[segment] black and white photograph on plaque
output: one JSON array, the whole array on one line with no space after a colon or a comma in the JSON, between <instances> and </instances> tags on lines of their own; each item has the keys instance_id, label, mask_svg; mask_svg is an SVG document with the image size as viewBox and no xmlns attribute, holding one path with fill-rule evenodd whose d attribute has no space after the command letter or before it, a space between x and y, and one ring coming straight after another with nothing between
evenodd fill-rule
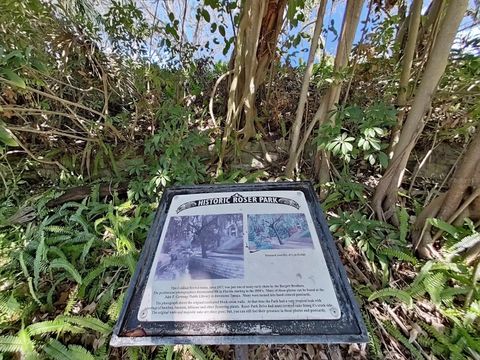
<instances>
[{"instance_id":1,"label":"black and white photograph on plaque","mask_svg":"<svg viewBox=\"0 0 480 360\"><path fill-rule=\"evenodd\" d=\"M217 279L241 279L244 275L243 232L243 214L222 214L215 215L172 216L170 219L160 255L156 265L155 280L170 280L189 279L194 280Z\"/></svg>"},{"instance_id":2,"label":"black and white photograph on plaque","mask_svg":"<svg viewBox=\"0 0 480 360\"><path fill-rule=\"evenodd\" d=\"M305 215L296 213L294 214L262 214L248 215L248 232L249 248L250 252L275 249L313 249L313 242Z\"/></svg>"}]
</instances>

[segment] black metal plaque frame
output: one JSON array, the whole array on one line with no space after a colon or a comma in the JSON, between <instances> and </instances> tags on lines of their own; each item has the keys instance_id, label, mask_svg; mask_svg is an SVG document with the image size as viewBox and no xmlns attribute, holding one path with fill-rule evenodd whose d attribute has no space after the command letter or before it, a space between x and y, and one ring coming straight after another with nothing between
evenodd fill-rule
<instances>
[{"instance_id":1,"label":"black metal plaque frame","mask_svg":"<svg viewBox=\"0 0 480 360\"><path fill-rule=\"evenodd\" d=\"M136 346L170 344L254 344L277 343L355 343L368 341L367 332L359 309L334 243L312 185L308 182L282 182L274 183L239 184L231 185L208 185L172 187L165 190L135 271L126 294L125 300L110 342L111 346ZM146 285L171 202L175 195L228 192L269 191L281 191L279 190L299 191L303 192L311 214L336 293L341 312L341 318L337 320L272 320L189 322L143 322L136 319L144 289Z\"/></svg>"}]
</instances>

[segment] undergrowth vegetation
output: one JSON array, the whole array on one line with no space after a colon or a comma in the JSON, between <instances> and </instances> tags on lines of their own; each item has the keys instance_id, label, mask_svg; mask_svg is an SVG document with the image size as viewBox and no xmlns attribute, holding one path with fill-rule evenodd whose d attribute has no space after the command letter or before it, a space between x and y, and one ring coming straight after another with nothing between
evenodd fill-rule
<instances>
[{"instance_id":1,"label":"undergrowth vegetation","mask_svg":"<svg viewBox=\"0 0 480 360\"><path fill-rule=\"evenodd\" d=\"M328 14L336 8L329 1L275 0L264 3L253 1L153 1L106 1L103 8L92 1L3 0L0 5L0 254L0 358L7 359L216 359L233 357L233 346L166 346L120 349L107 346L163 190L172 185L308 180L314 183L368 328L370 344L341 345L338 351L348 358L480 359L480 166L478 37L464 31L478 28L478 10L467 11L454 44L441 36L443 27L455 33L453 13L467 7L467 0L458 0L456 9L453 1L433 0L422 14L414 11L422 1L365 1L361 28L357 29L363 1L338 2L346 20L343 27ZM330 348L310 345L296 346L250 346L250 358L325 358ZM445 67L434 62L443 56ZM256 39L249 24L256 24Z\"/></svg>"}]
</instances>

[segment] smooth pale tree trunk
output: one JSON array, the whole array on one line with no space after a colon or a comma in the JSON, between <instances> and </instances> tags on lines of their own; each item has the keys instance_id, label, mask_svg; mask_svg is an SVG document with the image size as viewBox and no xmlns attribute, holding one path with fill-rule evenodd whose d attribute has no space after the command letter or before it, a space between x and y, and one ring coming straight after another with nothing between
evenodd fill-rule
<instances>
[{"instance_id":1,"label":"smooth pale tree trunk","mask_svg":"<svg viewBox=\"0 0 480 360\"><path fill-rule=\"evenodd\" d=\"M311 42L307 64L302 84L299 102L296 112L296 115L292 130L289 159L286 169L286 177L292 177L294 170L297 165L297 157L296 155L300 137L300 133L303 123L303 117L308 95L308 90L311 76L312 76L315 57L318 46L319 40L323 27L323 21L327 4L327 0L321 0L318 11L314 31Z\"/></svg>"},{"instance_id":2,"label":"smooth pale tree trunk","mask_svg":"<svg viewBox=\"0 0 480 360\"><path fill-rule=\"evenodd\" d=\"M347 66L348 62L348 57L350 53L355 35L364 1L365 0L348 0L347 3L343 20L342 27L334 63L334 71L339 72ZM314 128L319 122L322 123L326 121L329 111L333 110L334 104L338 102L340 96L341 84L335 83L330 86L330 87L322 98L321 103L307 129L304 136L296 150L295 159L295 163L297 162Z\"/></svg>"},{"instance_id":3,"label":"smooth pale tree trunk","mask_svg":"<svg viewBox=\"0 0 480 360\"><path fill-rule=\"evenodd\" d=\"M258 63L256 56L262 19L265 9L265 1L246 0L243 5L241 18L238 31L235 47L235 57L233 63L233 74L230 86L227 104L227 111L224 131L222 139L222 144L219 159L217 166L217 176L221 172L227 144L233 131L238 129L239 117L243 111L247 118L254 116L254 97L256 86L254 77ZM250 136L253 129L248 123L244 129L246 136Z\"/></svg>"},{"instance_id":4,"label":"smooth pale tree trunk","mask_svg":"<svg viewBox=\"0 0 480 360\"><path fill-rule=\"evenodd\" d=\"M410 17L407 41L405 46L404 55L402 61L402 67L397 98L397 105L400 110L397 119L397 123L392 132L391 142L389 151L390 157L393 156L393 151L395 146L398 142L405 113L405 108L408 96L408 88L412 65L415 54L417 39L419 28L423 0L414 0L412 6Z\"/></svg>"},{"instance_id":5,"label":"smooth pale tree trunk","mask_svg":"<svg viewBox=\"0 0 480 360\"><path fill-rule=\"evenodd\" d=\"M242 7L242 14L236 39L233 63L233 73L231 78L227 106L227 113L220 154L217 169L217 175L221 172L224 156L230 136L234 133L236 143L242 148L256 133L255 125L256 113L255 103L257 90L265 80L267 71L275 57L278 38L283 25L284 11L288 0L271 0L267 1L245 0Z\"/></svg>"},{"instance_id":6,"label":"smooth pale tree trunk","mask_svg":"<svg viewBox=\"0 0 480 360\"><path fill-rule=\"evenodd\" d=\"M364 0L348 0L343 21L341 34L334 63L334 72L341 72L348 64L349 56L353 45L353 41L355 36L364 2ZM327 120L328 114L332 112L339 101L342 85L341 83L333 83L327 92L324 99L325 104L320 106L315 115L314 121L322 124ZM316 177L320 184L326 183L329 179L328 154L324 151L317 151L315 156L314 171Z\"/></svg>"},{"instance_id":7,"label":"smooth pale tree trunk","mask_svg":"<svg viewBox=\"0 0 480 360\"><path fill-rule=\"evenodd\" d=\"M424 20L420 27L418 35L418 43L417 48L420 48L422 43L427 42L427 37L431 35L435 38L436 33L435 29L435 25L442 16L443 11L445 6L445 0L433 0L424 16Z\"/></svg>"},{"instance_id":8,"label":"smooth pale tree trunk","mask_svg":"<svg viewBox=\"0 0 480 360\"><path fill-rule=\"evenodd\" d=\"M457 31L468 5L468 0L456 0L449 3L436 40L428 59L423 77L416 94L402 130L391 161L384 174L377 186L373 201L374 209L379 219L386 220L392 218L396 222L394 215L398 190L402 181L408 158L415 145L418 138L424 127L424 116L430 106L434 93L447 65L450 51Z\"/></svg>"}]
</instances>

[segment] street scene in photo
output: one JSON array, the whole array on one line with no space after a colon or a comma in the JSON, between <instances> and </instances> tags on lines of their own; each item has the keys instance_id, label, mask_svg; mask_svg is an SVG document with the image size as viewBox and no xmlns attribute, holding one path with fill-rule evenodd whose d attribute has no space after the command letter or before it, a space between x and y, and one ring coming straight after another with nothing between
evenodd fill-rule
<instances>
[{"instance_id":1,"label":"street scene in photo","mask_svg":"<svg viewBox=\"0 0 480 360\"><path fill-rule=\"evenodd\" d=\"M313 242L305 215L296 213L294 214L262 214L248 215L248 235L249 249L251 252L260 250L281 249L313 249Z\"/></svg>"},{"instance_id":2,"label":"street scene in photo","mask_svg":"<svg viewBox=\"0 0 480 360\"><path fill-rule=\"evenodd\" d=\"M155 280L167 280L190 279L194 280L215 279L239 279L244 277L243 234L243 219L242 214L222 214L215 215L174 216L170 218L162 249L157 261L155 273Z\"/></svg>"}]
</instances>

